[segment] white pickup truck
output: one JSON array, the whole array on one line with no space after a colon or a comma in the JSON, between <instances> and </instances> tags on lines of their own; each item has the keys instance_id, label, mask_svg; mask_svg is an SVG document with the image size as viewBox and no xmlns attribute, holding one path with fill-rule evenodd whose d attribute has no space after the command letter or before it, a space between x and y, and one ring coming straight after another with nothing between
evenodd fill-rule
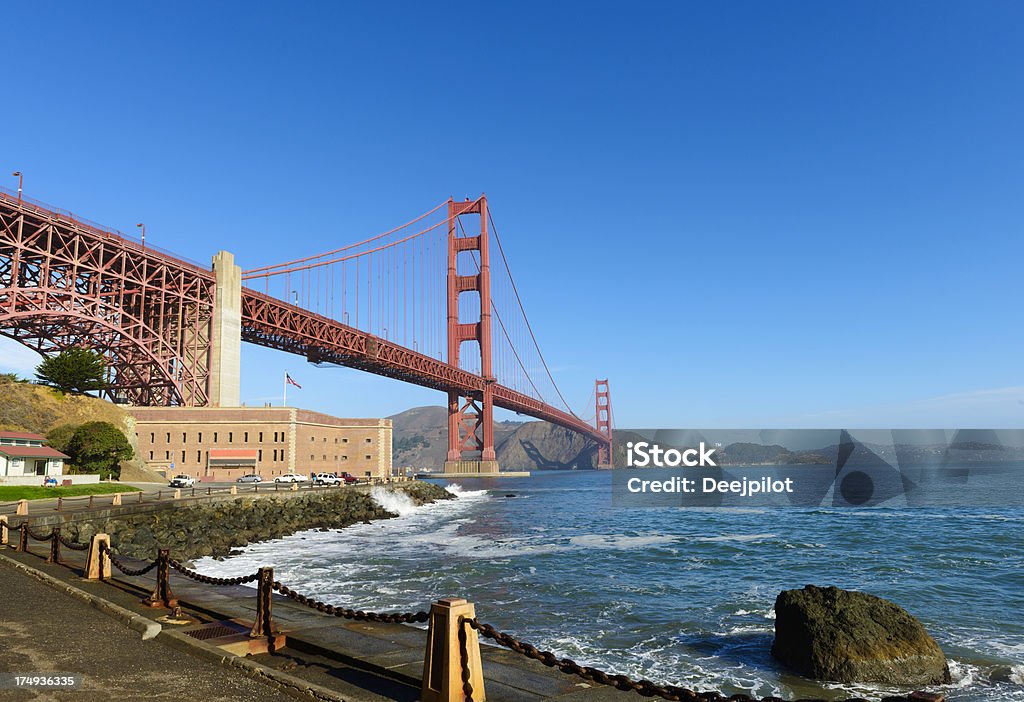
<instances>
[{"instance_id":1,"label":"white pickup truck","mask_svg":"<svg viewBox=\"0 0 1024 702\"><path fill-rule=\"evenodd\" d=\"M190 488L194 486L195 482L195 478L185 474L180 474L172 477L169 484L170 487L179 488Z\"/></svg>"}]
</instances>

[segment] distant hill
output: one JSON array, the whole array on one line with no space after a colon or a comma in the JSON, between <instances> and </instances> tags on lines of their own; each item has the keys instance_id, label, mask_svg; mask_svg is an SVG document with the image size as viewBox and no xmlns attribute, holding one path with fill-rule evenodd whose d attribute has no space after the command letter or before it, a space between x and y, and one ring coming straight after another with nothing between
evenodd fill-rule
<instances>
[{"instance_id":1,"label":"distant hill","mask_svg":"<svg viewBox=\"0 0 1024 702\"><path fill-rule=\"evenodd\" d=\"M764 445L752 443L738 442L729 445L717 451L719 465L766 465L831 464L835 461L820 453L809 451L792 452L780 445Z\"/></svg>"},{"instance_id":2,"label":"distant hill","mask_svg":"<svg viewBox=\"0 0 1024 702\"><path fill-rule=\"evenodd\" d=\"M49 387L23 382L15 382L4 376L0 376L0 429L30 432L46 436L55 428L66 425L77 426L89 421L105 421L112 424L124 433L137 457L138 452L134 418L122 408L106 400L89 396L62 393ZM122 480L153 481L162 481L162 477L146 468L140 459L136 458L122 464Z\"/></svg>"},{"instance_id":3,"label":"distant hill","mask_svg":"<svg viewBox=\"0 0 1024 702\"><path fill-rule=\"evenodd\" d=\"M447 411L445 407L425 406L411 409L389 417L393 423L393 463L396 467L410 466L420 470L427 468L438 470L442 469L447 453ZM495 445L500 445L523 424L522 422L495 422Z\"/></svg>"},{"instance_id":4,"label":"distant hill","mask_svg":"<svg viewBox=\"0 0 1024 702\"><path fill-rule=\"evenodd\" d=\"M540 421L514 422L516 421L495 422L495 446L498 462L504 470L588 469L594 467L595 446L593 442L575 433L552 424ZM428 469L438 471L442 469L447 454L447 409L443 407L427 406L414 408L392 416L393 428L393 461L395 466L410 466L418 470Z\"/></svg>"}]
</instances>

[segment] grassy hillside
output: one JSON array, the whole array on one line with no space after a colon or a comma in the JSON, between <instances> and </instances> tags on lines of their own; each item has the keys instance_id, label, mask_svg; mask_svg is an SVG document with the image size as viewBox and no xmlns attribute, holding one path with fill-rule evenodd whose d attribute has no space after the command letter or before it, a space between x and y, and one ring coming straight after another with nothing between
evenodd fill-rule
<instances>
[{"instance_id":1,"label":"grassy hillside","mask_svg":"<svg viewBox=\"0 0 1024 702\"><path fill-rule=\"evenodd\" d=\"M130 418L125 411L112 403L92 397L64 394L48 387L26 383L14 383L0 379L0 429L28 431L44 435L56 427L67 424L78 425L88 421L106 421L127 432Z\"/></svg>"},{"instance_id":2,"label":"grassy hillside","mask_svg":"<svg viewBox=\"0 0 1024 702\"><path fill-rule=\"evenodd\" d=\"M77 426L88 421L106 421L123 431L137 456L137 443L134 418L122 408L110 402L100 398L62 393L54 389L29 383L13 382L7 377L0 376L0 430L28 431L46 436L55 428L68 425ZM149 471L137 458L122 465L122 480L163 480L157 474Z\"/></svg>"}]
</instances>

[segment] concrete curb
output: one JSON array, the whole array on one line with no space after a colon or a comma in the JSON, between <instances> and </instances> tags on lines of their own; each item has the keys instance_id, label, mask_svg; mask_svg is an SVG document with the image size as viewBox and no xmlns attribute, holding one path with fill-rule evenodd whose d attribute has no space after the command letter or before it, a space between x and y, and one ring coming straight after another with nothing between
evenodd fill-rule
<instances>
[{"instance_id":1,"label":"concrete curb","mask_svg":"<svg viewBox=\"0 0 1024 702\"><path fill-rule=\"evenodd\" d=\"M281 688L287 693L296 696L331 702L359 702L358 698L343 695L337 692L285 672L272 669L250 659L229 654L210 644L193 638L180 631L165 628L161 633L159 640L164 644L195 656L204 658L221 665L238 669L248 676Z\"/></svg>"},{"instance_id":2,"label":"concrete curb","mask_svg":"<svg viewBox=\"0 0 1024 702\"><path fill-rule=\"evenodd\" d=\"M7 566L20 571L46 584L55 589L71 595L86 602L96 609L124 624L131 629L140 633L142 640L154 639L162 630L161 624L71 585L55 577L12 559L0 553L0 562Z\"/></svg>"}]
</instances>

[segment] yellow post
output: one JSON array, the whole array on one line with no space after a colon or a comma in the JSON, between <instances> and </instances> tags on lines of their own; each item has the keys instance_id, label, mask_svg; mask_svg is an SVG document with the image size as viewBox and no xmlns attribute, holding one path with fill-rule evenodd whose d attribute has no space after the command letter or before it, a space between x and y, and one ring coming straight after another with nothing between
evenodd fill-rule
<instances>
[{"instance_id":1,"label":"yellow post","mask_svg":"<svg viewBox=\"0 0 1024 702\"><path fill-rule=\"evenodd\" d=\"M232 484L230 488L230 494L232 495L236 495L237 493L237 486L233 484Z\"/></svg>"},{"instance_id":2,"label":"yellow post","mask_svg":"<svg viewBox=\"0 0 1024 702\"><path fill-rule=\"evenodd\" d=\"M173 499L178 500L182 499L181 498L181 490L179 489L175 489Z\"/></svg>"},{"instance_id":3,"label":"yellow post","mask_svg":"<svg viewBox=\"0 0 1024 702\"><path fill-rule=\"evenodd\" d=\"M122 506L121 493L117 493L113 495L112 506Z\"/></svg>"},{"instance_id":4,"label":"yellow post","mask_svg":"<svg viewBox=\"0 0 1024 702\"><path fill-rule=\"evenodd\" d=\"M109 536L104 533L99 533L94 535L91 541L87 556L86 579L106 579L111 577L111 563L108 553L103 549L109 549L110 541Z\"/></svg>"},{"instance_id":5,"label":"yellow post","mask_svg":"<svg viewBox=\"0 0 1024 702\"><path fill-rule=\"evenodd\" d=\"M8 527L8 519L7 515L0 515L0 545L7 545L9 540Z\"/></svg>"},{"instance_id":6,"label":"yellow post","mask_svg":"<svg viewBox=\"0 0 1024 702\"><path fill-rule=\"evenodd\" d=\"M24 499L19 500L16 512L16 516L28 516L28 500Z\"/></svg>"},{"instance_id":7,"label":"yellow post","mask_svg":"<svg viewBox=\"0 0 1024 702\"><path fill-rule=\"evenodd\" d=\"M299 488L298 483L293 483L295 482L291 483L291 491L297 491Z\"/></svg>"},{"instance_id":8,"label":"yellow post","mask_svg":"<svg viewBox=\"0 0 1024 702\"><path fill-rule=\"evenodd\" d=\"M459 639L459 618L474 619L475 615L474 605L461 598L450 598L437 601L431 607L421 691L421 702L461 702L465 699L462 676L462 650ZM482 671L478 636L475 630L466 625L464 629L466 636L466 655L469 671L469 682L472 688L472 699L476 702L482 702L486 699Z\"/></svg>"}]
</instances>

